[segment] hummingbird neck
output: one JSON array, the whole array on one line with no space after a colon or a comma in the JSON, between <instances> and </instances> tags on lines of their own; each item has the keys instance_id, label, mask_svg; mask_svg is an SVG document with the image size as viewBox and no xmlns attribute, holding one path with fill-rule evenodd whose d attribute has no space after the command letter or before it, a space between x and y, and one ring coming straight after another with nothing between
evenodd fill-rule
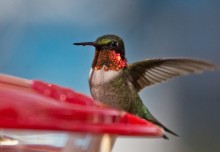
<instances>
[{"instance_id":1,"label":"hummingbird neck","mask_svg":"<svg viewBox=\"0 0 220 152\"><path fill-rule=\"evenodd\" d=\"M117 71L121 69L123 69L127 67L127 60L124 56L123 60L120 54L121 53L116 53L116 51L112 50L104 50L102 51L96 50L95 55L92 66L93 69L98 70L102 69L104 65L104 69L105 71L112 70Z\"/></svg>"}]
</instances>

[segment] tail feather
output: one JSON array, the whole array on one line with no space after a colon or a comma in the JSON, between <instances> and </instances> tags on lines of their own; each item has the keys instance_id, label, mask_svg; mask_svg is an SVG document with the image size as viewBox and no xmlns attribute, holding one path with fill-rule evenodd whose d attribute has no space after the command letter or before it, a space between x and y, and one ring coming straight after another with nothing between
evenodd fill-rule
<instances>
[{"instance_id":1,"label":"tail feather","mask_svg":"<svg viewBox=\"0 0 220 152\"><path fill-rule=\"evenodd\" d=\"M146 118L145 116L145 120L146 119L161 127L167 132L175 136L179 137L180 136L166 127L161 123L152 115L150 113L150 117ZM163 138L167 139L169 138L165 135L164 134Z\"/></svg>"},{"instance_id":2,"label":"tail feather","mask_svg":"<svg viewBox=\"0 0 220 152\"><path fill-rule=\"evenodd\" d=\"M169 138L165 135L163 135L163 138L167 140L169 140Z\"/></svg>"},{"instance_id":3,"label":"tail feather","mask_svg":"<svg viewBox=\"0 0 220 152\"><path fill-rule=\"evenodd\" d=\"M157 124L157 125L162 127L165 131L175 136L179 137L179 135L169 129L159 122L157 121L153 121L153 123ZM168 139L167 136L164 135L164 138L167 139Z\"/></svg>"}]
</instances>

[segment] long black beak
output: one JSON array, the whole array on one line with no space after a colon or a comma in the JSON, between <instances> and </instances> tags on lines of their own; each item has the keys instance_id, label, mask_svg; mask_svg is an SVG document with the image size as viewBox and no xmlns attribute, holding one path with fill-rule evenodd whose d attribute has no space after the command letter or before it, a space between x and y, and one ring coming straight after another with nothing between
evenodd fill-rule
<instances>
[{"instance_id":1,"label":"long black beak","mask_svg":"<svg viewBox=\"0 0 220 152\"><path fill-rule=\"evenodd\" d=\"M95 42L81 42L79 43L72 43L75 45L79 45L86 46L87 45L96 47L97 46Z\"/></svg>"}]
</instances>

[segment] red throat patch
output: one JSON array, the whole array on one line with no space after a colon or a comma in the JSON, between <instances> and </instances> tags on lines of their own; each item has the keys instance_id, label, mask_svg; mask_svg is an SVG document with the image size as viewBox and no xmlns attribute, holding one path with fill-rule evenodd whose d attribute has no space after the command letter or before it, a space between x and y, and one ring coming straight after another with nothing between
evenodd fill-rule
<instances>
[{"instance_id":1,"label":"red throat patch","mask_svg":"<svg viewBox=\"0 0 220 152\"><path fill-rule=\"evenodd\" d=\"M105 71L112 70L117 71L126 67L127 66L127 62L126 58L122 59L120 55L120 53L117 53L113 50L106 50L102 51L96 51L92 67L97 70L103 69L101 68L105 65L104 69Z\"/></svg>"}]
</instances>

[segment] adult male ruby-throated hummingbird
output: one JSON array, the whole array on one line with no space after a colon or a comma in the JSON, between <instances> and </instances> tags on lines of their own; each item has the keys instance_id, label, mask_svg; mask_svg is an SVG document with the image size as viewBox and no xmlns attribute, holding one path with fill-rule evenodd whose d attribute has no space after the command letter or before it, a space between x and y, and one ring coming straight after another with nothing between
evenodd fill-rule
<instances>
[{"instance_id":1,"label":"adult male ruby-throated hummingbird","mask_svg":"<svg viewBox=\"0 0 220 152\"><path fill-rule=\"evenodd\" d=\"M214 64L200 60L191 59L185 58L178 58L156 59L149 59L142 61L136 62L131 64L127 64L127 60L125 56L125 49L123 40L119 37L115 35L105 35L100 37L94 42L90 42L74 43L74 45L82 45L84 46L89 45L95 47L95 53L94 58L90 72L89 77L89 82L91 94L93 98L106 104L116 108L119 108L143 118L156 124L162 127L166 131L176 136L178 136L177 134L167 128L156 119L150 112L143 103L138 93L139 91L148 86L163 82L176 76L185 75L193 73L198 73L202 72L206 70L212 70L216 68ZM164 139L168 137L164 135Z\"/></svg>"}]
</instances>

